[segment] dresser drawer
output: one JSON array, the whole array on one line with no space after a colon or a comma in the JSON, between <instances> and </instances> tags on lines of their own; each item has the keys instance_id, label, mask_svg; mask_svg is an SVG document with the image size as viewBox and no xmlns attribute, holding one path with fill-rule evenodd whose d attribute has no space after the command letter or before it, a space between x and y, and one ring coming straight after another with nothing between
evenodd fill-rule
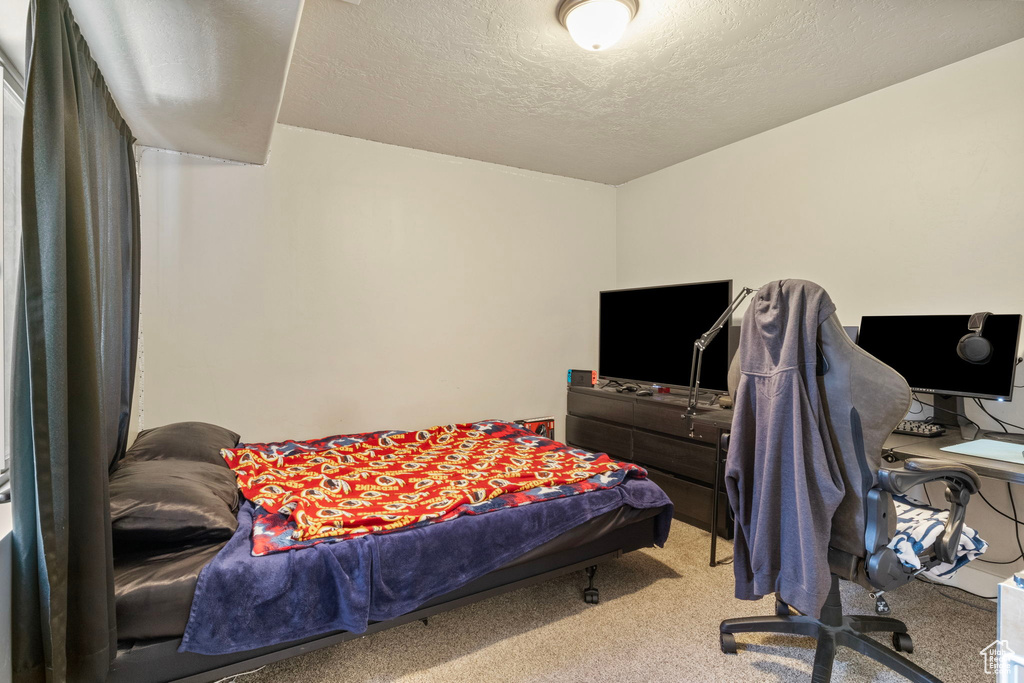
<instances>
[{"instance_id":1,"label":"dresser drawer","mask_svg":"<svg viewBox=\"0 0 1024 683\"><path fill-rule=\"evenodd\" d=\"M716 448L707 444L651 434L635 430L633 437L633 460L642 465L649 465L676 474L710 484L714 477Z\"/></svg>"},{"instance_id":2,"label":"dresser drawer","mask_svg":"<svg viewBox=\"0 0 1024 683\"><path fill-rule=\"evenodd\" d=\"M597 452L604 452L613 457L632 460L632 430L627 427L622 427L590 419L566 415L566 442L571 445Z\"/></svg>"},{"instance_id":3,"label":"dresser drawer","mask_svg":"<svg viewBox=\"0 0 1024 683\"><path fill-rule=\"evenodd\" d=\"M689 438L713 445L717 445L720 429L713 424L699 421L699 417L691 422L685 418L686 407L676 405L661 405L645 401L639 401L635 407L634 421L635 426L651 431Z\"/></svg>"},{"instance_id":4,"label":"dresser drawer","mask_svg":"<svg viewBox=\"0 0 1024 683\"><path fill-rule=\"evenodd\" d=\"M663 489L673 502L675 518L706 530L710 530L711 521L712 493L711 488L689 482L656 470L649 470L648 475L651 480ZM719 496L718 534L727 539L733 539L733 523L726 494L722 491Z\"/></svg>"},{"instance_id":5,"label":"dresser drawer","mask_svg":"<svg viewBox=\"0 0 1024 683\"><path fill-rule=\"evenodd\" d=\"M610 396L591 395L569 391L567 398L568 414L580 417L592 418L620 423L626 425L633 425L634 400Z\"/></svg>"}]
</instances>

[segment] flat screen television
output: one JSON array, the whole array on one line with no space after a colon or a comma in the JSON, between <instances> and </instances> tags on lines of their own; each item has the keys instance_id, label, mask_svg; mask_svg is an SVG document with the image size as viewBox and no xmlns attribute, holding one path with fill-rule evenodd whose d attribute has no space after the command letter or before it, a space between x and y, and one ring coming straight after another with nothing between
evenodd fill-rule
<instances>
[{"instance_id":1,"label":"flat screen television","mask_svg":"<svg viewBox=\"0 0 1024 683\"><path fill-rule=\"evenodd\" d=\"M732 280L606 291L600 293L599 375L606 379L680 387L688 387L694 342L712 326L732 301ZM726 392L730 348L729 329L727 325L704 352L700 382L702 389Z\"/></svg>"},{"instance_id":2,"label":"flat screen television","mask_svg":"<svg viewBox=\"0 0 1024 683\"><path fill-rule=\"evenodd\" d=\"M914 392L987 399L1008 400L1012 399L1022 317L1018 314L989 315L981 331L992 347L991 357L981 364L970 363L959 356L957 350L960 339L967 334L970 315L949 315L864 316L861 321L858 343L863 349L902 374Z\"/></svg>"}]
</instances>

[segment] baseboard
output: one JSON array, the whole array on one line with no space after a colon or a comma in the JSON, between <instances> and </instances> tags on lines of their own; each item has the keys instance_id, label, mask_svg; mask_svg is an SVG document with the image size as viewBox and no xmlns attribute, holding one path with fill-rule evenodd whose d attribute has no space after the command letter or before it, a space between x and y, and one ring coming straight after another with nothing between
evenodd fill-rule
<instances>
[{"instance_id":1,"label":"baseboard","mask_svg":"<svg viewBox=\"0 0 1024 683\"><path fill-rule=\"evenodd\" d=\"M961 568L950 579L936 579L928 576L929 581L959 588L975 595L989 599L994 599L997 594L997 585L1011 576L1013 571L1008 568L1001 569L1005 574L996 574L997 569L991 566L977 563L971 563Z\"/></svg>"}]
</instances>

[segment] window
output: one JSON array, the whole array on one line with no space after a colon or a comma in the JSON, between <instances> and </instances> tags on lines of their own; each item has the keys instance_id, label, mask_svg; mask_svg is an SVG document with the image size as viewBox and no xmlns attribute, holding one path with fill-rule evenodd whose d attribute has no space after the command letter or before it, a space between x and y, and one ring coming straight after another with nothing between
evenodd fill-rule
<instances>
[{"instance_id":1,"label":"window","mask_svg":"<svg viewBox=\"0 0 1024 683\"><path fill-rule=\"evenodd\" d=\"M22 127L24 115L24 105L20 96L21 85L12 73L6 70L0 60L0 71L3 77L2 90L0 141L2 149L2 192L0 196L0 211L3 217L2 258L0 266L0 299L3 303L2 346L4 399L3 408L0 412L0 433L3 439L3 452L0 467L0 484L6 484L9 477L10 447L11 367L13 344L15 300L17 288L15 279L19 271L21 236L21 210L20 167Z\"/></svg>"}]
</instances>

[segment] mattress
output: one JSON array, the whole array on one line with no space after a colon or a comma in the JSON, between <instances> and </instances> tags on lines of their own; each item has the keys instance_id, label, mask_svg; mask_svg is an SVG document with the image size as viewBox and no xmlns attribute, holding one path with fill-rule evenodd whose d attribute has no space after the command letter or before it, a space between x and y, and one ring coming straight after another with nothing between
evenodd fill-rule
<instances>
[{"instance_id":1,"label":"mattress","mask_svg":"<svg viewBox=\"0 0 1024 683\"><path fill-rule=\"evenodd\" d=\"M119 640L145 640L181 635L185 629L199 573L226 543L187 549L155 555L133 555L115 558L114 571L117 630Z\"/></svg>"},{"instance_id":2,"label":"mattress","mask_svg":"<svg viewBox=\"0 0 1024 683\"><path fill-rule=\"evenodd\" d=\"M118 639L120 643L180 637L185 630L199 573L225 544L187 549L155 556L140 556L120 558L115 562L115 591ZM594 539L643 520L653 518L661 512L661 508L639 509L628 506L622 506L587 521L535 548L505 565L502 569L509 568L580 546Z\"/></svg>"}]
</instances>

